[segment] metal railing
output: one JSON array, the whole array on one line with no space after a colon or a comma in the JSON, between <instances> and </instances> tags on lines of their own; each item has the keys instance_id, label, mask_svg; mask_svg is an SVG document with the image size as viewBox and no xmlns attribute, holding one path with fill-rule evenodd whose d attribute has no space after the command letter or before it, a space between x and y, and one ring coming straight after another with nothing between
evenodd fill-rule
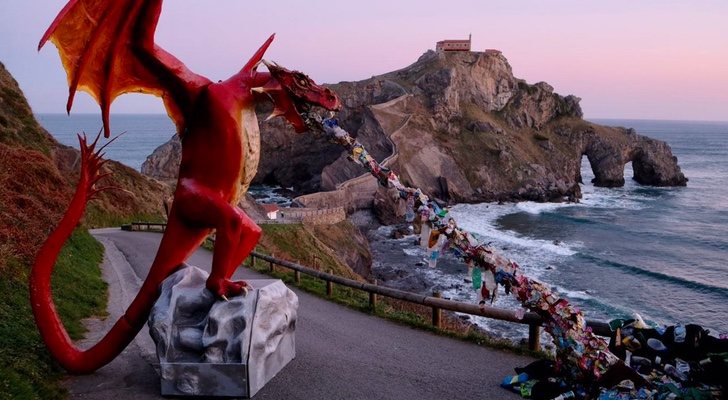
<instances>
[{"instance_id":1,"label":"metal railing","mask_svg":"<svg viewBox=\"0 0 728 400\"><path fill-rule=\"evenodd\" d=\"M316 270L297 263L279 259L252 251L249 257L251 266L256 266L256 260L262 260L268 262L271 270L277 265L294 271L294 279L296 283L300 283L300 273L326 281L328 297L333 294L333 284L363 291L368 293L370 306L375 307L379 296L383 296L408 302L432 308L432 325L437 328L442 328L442 310L445 310L527 325L529 326L528 344L529 350L540 351L541 329L544 320L537 314L532 312L527 312L520 318L517 311L487 306L483 306L440 298L441 294L437 291L430 296L408 292L374 284L354 280ZM587 324L595 334L603 336L610 336L611 332L608 323L601 321L587 320ZM127 230L136 231L162 226L162 231L165 224L133 222Z\"/></svg>"}]
</instances>

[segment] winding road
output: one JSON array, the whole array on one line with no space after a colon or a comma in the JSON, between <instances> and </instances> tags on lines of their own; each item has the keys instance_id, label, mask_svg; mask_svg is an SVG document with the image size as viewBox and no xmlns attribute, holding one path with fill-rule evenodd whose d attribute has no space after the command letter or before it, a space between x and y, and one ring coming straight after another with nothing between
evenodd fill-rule
<instances>
[{"instance_id":1,"label":"winding road","mask_svg":"<svg viewBox=\"0 0 728 400\"><path fill-rule=\"evenodd\" d=\"M253 399L395 399L399 400L456 399L517 399L521 397L497 386L504 376L513 373L513 367L526 365L531 359L414 329L346 308L293 288L300 301L296 335L297 357L260 391ZM117 229L102 229L91 232L107 248L103 266L104 278L109 284L109 318L88 321L89 332L86 342L93 343L113 324L136 294L157 250L162 234L143 232L128 232ZM159 379L154 344L144 328L132 344L114 361L92 375L68 378L65 384L74 399L159 399ZM187 262L208 270L213 254L201 248ZM262 279L268 277L240 267L234 277L240 279Z\"/></svg>"}]
</instances>

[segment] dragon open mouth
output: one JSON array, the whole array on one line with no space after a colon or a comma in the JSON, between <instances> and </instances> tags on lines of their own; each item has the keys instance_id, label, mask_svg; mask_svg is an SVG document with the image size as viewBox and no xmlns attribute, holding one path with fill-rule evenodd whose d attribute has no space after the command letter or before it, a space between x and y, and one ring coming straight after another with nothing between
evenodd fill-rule
<instances>
[{"instance_id":1,"label":"dragon open mouth","mask_svg":"<svg viewBox=\"0 0 728 400\"><path fill-rule=\"evenodd\" d=\"M289 70L275 63L263 60L273 79L263 87L254 89L257 93L265 93L271 98L274 104L274 109L268 119L279 116L285 117L287 121L293 125L295 131L299 133L314 129L320 130L320 119L312 111L313 107L320 107L330 111L335 111L341 109L341 103L338 97L331 89L318 85L308 76L302 72Z\"/></svg>"}]
</instances>

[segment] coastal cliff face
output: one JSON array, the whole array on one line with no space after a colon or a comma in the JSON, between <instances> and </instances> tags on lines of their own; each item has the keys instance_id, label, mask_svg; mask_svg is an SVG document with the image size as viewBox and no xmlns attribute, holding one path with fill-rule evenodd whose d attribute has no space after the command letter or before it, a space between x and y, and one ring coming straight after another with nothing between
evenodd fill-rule
<instances>
[{"instance_id":1,"label":"coastal cliff face","mask_svg":"<svg viewBox=\"0 0 728 400\"><path fill-rule=\"evenodd\" d=\"M258 167L258 171L253 181L254 184L277 184L283 187L293 187L300 192L311 192L319 190L321 186L321 170L340 156L341 148L309 134L298 134L284 121L280 118L265 120L272 111L270 104L260 104L257 111L261 134L261 150L262 154ZM141 170L143 174L165 182L175 183L181 158L181 144L180 137L176 135L157 148L142 165ZM353 172L355 166L350 166Z\"/></svg>"},{"instance_id":2,"label":"coastal cliff face","mask_svg":"<svg viewBox=\"0 0 728 400\"><path fill-rule=\"evenodd\" d=\"M587 156L595 176L594 185L612 187L624 185L624 165L632 161L635 180L643 184L661 186L681 186L687 182L668 146L663 142L641 136L629 129L600 126L583 120L578 97L560 96L546 83L529 84L515 77L506 58L499 51L438 53L428 50L417 62L403 69L358 82L343 82L329 86L338 93L344 106L338 117L343 127L360 141L375 158L397 171L405 184L418 187L444 201L468 202L502 200L556 201L580 198L581 158ZM263 155L256 182L276 183L302 192L331 191L343 186L344 194L319 193L302 197L301 202L308 206L325 205L336 199L351 199L351 204L337 204L351 209L369 206L375 191L366 178L344 183L363 174L360 167L348 161L341 149L311 135L296 135L279 119L261 123ZM175 150L168 146L166 152L170 155Z\"/></svg>"},{"instance_id":3,"label":"coastal cliff face","mask_svg":"<svg viewBox=\"0 0 728 400\"><path fill-rule=\"evenodd\" d=\"M0 62L0 267L11 258L18 258L23 262L29 261L45 238L49 230L57 224L66 208L74 191L80 165L80 154L78 150L58 143L38 124L18 84ZM112 174L102 184L125 189L102 192L87 208L85 222L86 226L96 226L138 216L156 216L162 218L163 211L162 202L170 193L167 187L117 162L109 161L104 168Z\"/></svg>"}]
</instances>

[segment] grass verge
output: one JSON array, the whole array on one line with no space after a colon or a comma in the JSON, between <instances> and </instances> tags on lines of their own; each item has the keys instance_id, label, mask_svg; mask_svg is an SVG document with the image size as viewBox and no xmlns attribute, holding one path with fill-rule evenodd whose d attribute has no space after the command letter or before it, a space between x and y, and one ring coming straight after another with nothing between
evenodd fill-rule
<instances>
[{"instance_id":1,"label":"grass verge","mask_svg":"<svg viewBox=\"0 0 728 400\"><path fill-rule=\"evenodd\" d=\"M6 267L0 277L0 357L0 399L57 399L66 397L65 391L56 384L63 375L63 371L53 362L42 341L36 328L29 302L28 280L30 266L16 258L6 259ZM101 315L105 313L107 297L105 282L101 280L99 265L103 257L103 247L84 229L77 229L64 247L58 259L52 281L52 285L56 307L72 339L79 339L84 331L81 320L92 315Z\"/></svg>"},{"instance_id":2,"label":"grass verge","mask_svg":"<svg viewBox=\"0 0 728 400\"><path fill-rule=\"evenodd\" d=\"M273 254L278 255L282 258L311 266L315 269L328 272L354 280L361 280L363 279L344 263L339 258L333 250L319 239L309 228L302 224L262 224L263 233L258 248L267 254Z\"/></svg>"}]
</instances>

